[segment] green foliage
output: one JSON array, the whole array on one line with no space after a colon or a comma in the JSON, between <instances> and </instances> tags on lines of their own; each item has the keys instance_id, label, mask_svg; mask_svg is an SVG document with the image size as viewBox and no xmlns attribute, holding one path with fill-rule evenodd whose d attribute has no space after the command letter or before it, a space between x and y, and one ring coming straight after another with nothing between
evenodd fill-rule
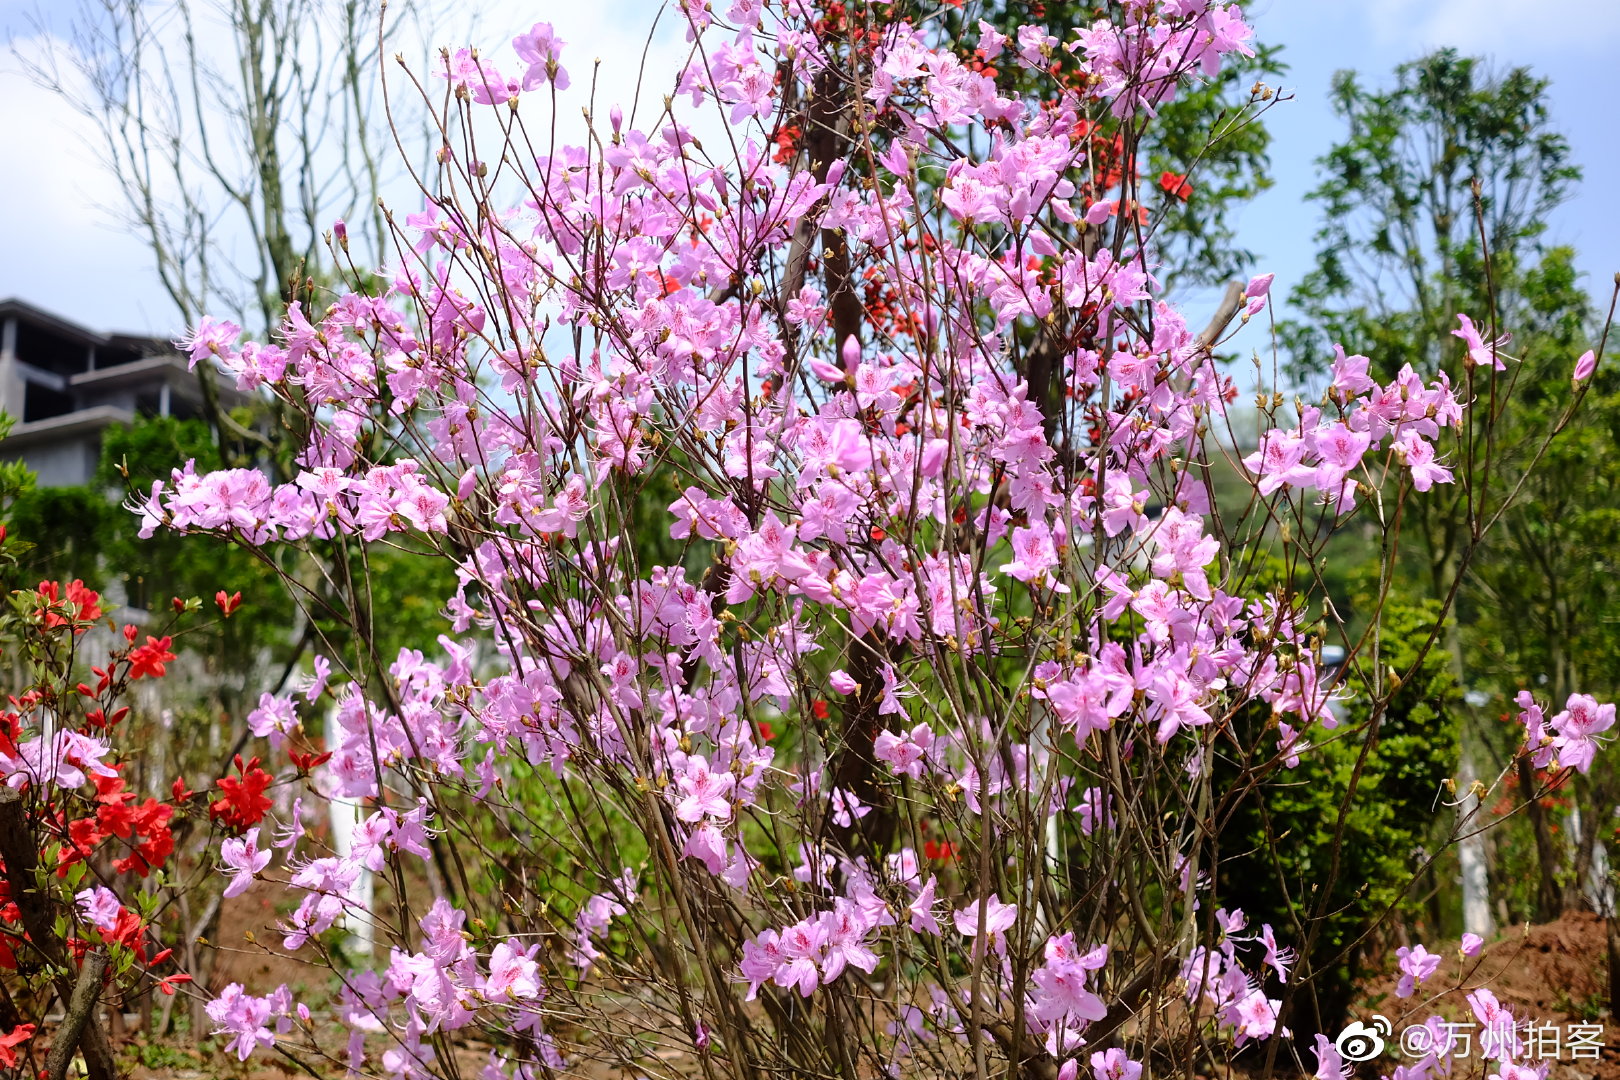
<instances>
[{"instance_id":1,"label":"green foliage","mask_svg":"<svg viewBox=\"0 0 1620 1080\"><path fill-rule=\"evenodd\" d=\"M22 461L0 462L0 506L9 507L15 499L33 490L35 479L33 474ZM0 440L4 439L10 432L15 423L15 419L0 411Z\"/></svg>"},{"instance_id":2,"label":"green foliage","mask_svg":"<svg viewBox=\"0 0 1620 1080\"><path fill-rule=\"evenodd\" d=\"M1436 606L1388 604L1384 609L1379 651L1381 675L1359 667L1348 674L1339 728L1305 753L1284 780L1247 795L1224 830L1217 900L1226 909L1243 908L1253 926L1270 923L1281 937L1314 944L1301 957L1300 971L1320 973L1313 985L1314 1000L1302 1000L1292 1026L1296 1036L1339 1030L1369 937L1391 910L1417 910L1408 890L1446 817L1436 806L1457 759L1459 716L1457 690L1442 649L1430 646ZM1242 744L1269 754L1276 741L1266 712L1253 708L1237 719L1234 730ZM1399 681L1381 712L1373 707L1383 687L1394 686ZM1337 859L1331 894L1320 896L1319 883L1327 880ZM1235 770L1229 759L1217 769Z\"/></svg>"},{"instance_id":3,"label":"green foliage","mask_svg":"<svg viewBox=\"0 0 1620 1080\"><path fill-rule=\"evenodd\" d=\"M31 487L12 501L8 514L7 527L31 546L20 558L19 571L23 579L33 582L46 579L80 578L96 588L105 586L98 565L112 509L103 495L89 487L59 488Z\"/></svg>"},{"instance_id":4,"label":"green foliage","mask_svg":"<svg viewBox=\"0 0 1620 1080\"><path fill-rule=\"evenodd\" d=\"M1364 86L1354 71L1340 71L1333 80L1332 105L1350 128L1346 139L1317 161L1326 178L1310 196L1322 206L1316 266L1290 297L1305 317L1284 329L1296 374L1317 369L1335 340L1373 358L1375 370L1388 375L1405 362L1432 371L1449 355L1460 355L1460 344L1449 336L1458 311L1468 311L1485 326L1494 305L1498 323L1519 334L1531 275L1556 275L1570 263L1540 247L1548 214L1568 197L1581 172L1571 161L1567 140L1551 126L1546 81L1521 67L1493 76L1483 62L1443 49L1396 69L1394 87L1378 92Z\"/></svg>"}]
</instances>

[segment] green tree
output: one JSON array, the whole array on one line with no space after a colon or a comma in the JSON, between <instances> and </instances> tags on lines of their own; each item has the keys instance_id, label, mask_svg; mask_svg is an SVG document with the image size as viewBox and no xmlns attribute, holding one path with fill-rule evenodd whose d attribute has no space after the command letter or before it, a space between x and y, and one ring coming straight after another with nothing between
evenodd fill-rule
<instances>
[{"instance_id":1,"label":"green tree","mask_svg":"<svg viewBox=\"0 0 1620 1080\"><path fill-rule=\"evenodd\" d=\"M1340 727L1301 758L1285 783L1268 785L1240 801L1224 828L1217 897L1222 907L1244 911L1253 930L1270 923L1280 937L1302 943L1298 978L1312 990L1297 1000L1288 1025L1304 1046L1316 1032L1334 1033L1343 1026L1365 959L1379 955L1377 931L1393 910L1416 916L1420 906L1407 890L1423 870L1427 850L1440 850L1446 837L1435 836L1434 802L1456 759L1460 701L1444 655L1426 647L1439 607L1432 603L1390 603L1383 608L1382 672L1358 667L1347 674ZM1270 751L1276 737L1263 735L1271 719L1269 710L1250 709L1233 724L1237 743ZM1371 703L1382 696L1381 682L1392 674L1400 680L1374 726ZM1360 777L1340 830L1340 812L1357 771ZM1217 771L1235 774L1238 762L1218 760ZM1319 893L1323 881L1331 881L1329 895Z\"/></svg>"},{"instance_id":2,"label":"green tree","mask_svg":"<svg viewBox=\"0 0 1620 1080\"><path fill-rule=\"evenodd\" d=\"M1565 138L1553 127L1546 97L1548 82L1522 67L1494 76L1483 62L1443 49L1397 68L1392 89L1369 90L1352 70L1337 73L1330 94L1335 113L1348 124L1348 136L1317 161L1326 178L1310 195L1322 208L1316 266L1290 297L1303 319L1289 326L1287 340L1297 371L1316 370L1338 340L1371 357L1377 370L1391 374L1405 362L1430 372L1462 351L1451 334L1460 310L1521 335L1542 328L1544 318L1567 324L1567 311L1545 312L1526 291L1538 263L1565 257L1542 243L1549 213L1566 200L1580 177Z\"/></svg>"},{"instance_id":3,"label":"green tree","mask_svg":"<svg viewBox=\"0 0 1620 1080\"><path fill-rule=\"evenodd\" d=\"M1406 504L1406 564L1428 599L1456 602L1458 616L1443 641L1457 682L1494 700L1483 715L1471 715L1465 745L1478 764L1505 766L1516 727L1484 722L1502 713L1508 689L1540 678L1556 710L1572 689L1610 692L1613 668L1594 641L1606 639L1607 581L1593 581L1594 536L1619 508L1611 453L1602 444L1616 422L1616 405L1604 375L1574 422L1566 428L1574 358L1600 335L1590 299L1579 286L1570 248L1546 244L1547 215L1567 199L1581 175L1550 115L1546 80L1521 67L1495 74L1483 62L1443 49L1396 69L1392 88L1371 90L1351 71L1333 79L1333 106L1350 130L1319 162L1326 177L1312 195L1323 211L1316 266L1290 297L1302 317L1282 329L1296 377L1317 369L1336 341L1370 357L1373 372L1387 377L1400 368L1466 370L1471 407L1500 417L1488 437L1452 448L1460 483ZM1540 803L1530 797L1528 818L1535 837L1541 879L1532 913L1548 919L1577 897L1561 887L1568 871ZM1458 312L1470 315L1487 341L1511 331L1512 339L1492 346L1507 367L1469 366L1465 344L1455 336ZM1508 481L1489 486L1470 483L1469 474L1478 462L1491 462ZM1596 821L1614 806L1606 782L1579 785L1606 800L1584 815ZM1518 485L1550 431L1560 431L1537 472ZM1520 798L1532 796L1539 781L1527 768L1516 779ZM1464 654L1488 657L1473 670L1464 670ZM1579 651L1593 662L1577 669L1571 658ZM1485 527L1499 518L1501 527L1482 542Z\"/></svg>"}]
</instances>

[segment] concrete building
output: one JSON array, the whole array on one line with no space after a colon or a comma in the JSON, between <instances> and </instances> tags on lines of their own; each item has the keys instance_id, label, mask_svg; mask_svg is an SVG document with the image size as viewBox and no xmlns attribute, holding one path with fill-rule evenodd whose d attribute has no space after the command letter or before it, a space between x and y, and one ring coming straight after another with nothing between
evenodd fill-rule
<instances>
[{"instance_id":1,"label":"concrete building","mask_svg":"<svg viewBox=\"0 0 1620 1080\"><path fill-rule=\"evenodd\" d=\"M202 397L197 377L171 342L159 338L95 332L16 299L0 300L0 409L16 421L9 436L0 442L0 460L23 460L36 474L40 487L88 484L95 471L100 454L102 433L110 425L132 423L137 416L173 416L181 419L202 416ZM229 409L247 400L229 382L218 385L221 404Z\"/></svg>"}]
</instances>

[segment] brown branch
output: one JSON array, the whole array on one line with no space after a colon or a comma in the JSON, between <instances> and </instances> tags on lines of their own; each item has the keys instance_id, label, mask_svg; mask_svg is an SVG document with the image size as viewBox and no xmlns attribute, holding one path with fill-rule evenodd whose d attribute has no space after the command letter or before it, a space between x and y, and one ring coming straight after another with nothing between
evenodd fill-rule
<instances>
[{"instance_id":1,"label":"brown branch","mask_svg":"<svg viewBox=\"0 0 1620 1080\"><path fill-rule=\"evenodd\" d=\"M1244 289L1237 281L1230 281L1222 300L1210 322L1198 337L1199 345L1206 350L1211 350L1244 304Z\"/></svg>"},{"instance_id":2,"label":"brown branch","mask_svg":"<svg viewBox=\"0 0 1620 1080\"><path fill-rule=\"evenodd\" d=\"M96 948L89 952L82 963L78 978L66 1007L66 1017L54 1040L46 1060L46 1074L49 1080L64 1080L71 1060L92 1021L92 1016L99 999L108 960L104 949Z\"/></svg>"}]
</instances>

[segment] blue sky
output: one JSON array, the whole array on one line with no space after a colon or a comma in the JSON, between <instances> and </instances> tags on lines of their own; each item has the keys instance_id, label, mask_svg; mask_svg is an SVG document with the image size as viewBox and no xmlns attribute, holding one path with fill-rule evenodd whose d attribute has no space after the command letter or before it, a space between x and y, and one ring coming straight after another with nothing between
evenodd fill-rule
<instances>
[{"instance_id":1,"label":"blue sky","mask_svg":"<svg viewBox=\"0 0 1620 1080\"><path fill-rule=\"evenodd\" d=\"M1275 187L1238 213L1242 244L1261 255L1258 269L1276 272L1280 295L1310 267L1317 214L1303 196L1315 185L1314 161L1343 131L1325 101L1332 72L1350 66L1381 83L1396 64L1446 44L1505 66L1527 65L1550 79L1554 120L1567 135L1587 180L1552 222L1552 239L1576 246L1589 291L1606 300L1612 273L1620 269L1620 215L1612 190L1620 163L1620 64L1620 0L1258 0L1245 8L1262 41L1280 44L1289 70L1282 83L1295 97L1270 111ZM0 297L15 295L99 329L173 333L175 317L141 244L120 230L110 210L117 205L112 180L96 166L83 121L22 73L41 45L31 14L41 10L39 0L0 0L0 34L16 41L20 52L0 59L0 237ZM566 5L550 0L486 0L478 5L483 42L499 43L536 18L551 20L571 47L564 60L577 72L587 70L588 57L603 57L603 85L627 98L642 40L656 5L652 0L612 0ZM59 5L43 24L46 33L66 32ZM678 43L668 39L654 55L670 63Z\"/></svg>"},{"instance_id":2,"label":"blue sky","mask_svg":"<svg viewBox=\"0 0 1620 1080\"><path fill-rule=\"evenodd\" d=\"M1261 255L1261 269L1275 272L1282 292L1312 266L1312 236L1320 224L1316 208L1303 198L1316 184L1315 159L1344 134L1326 101L1334 71L1353 67L1372 85L1388 85L1393 67L1446 44L1466 54L1489 58L1498 69L1525 65L1549 80L1553 122L1569 137L1574 159L1586 174L1573 199L1556 213L1549 239L1575 246L1588 291L1606 302L1620 261L1620 212L1612 190L1620 165L1620 64L1620 0L1356 0L1262 0L1245 8L1261 40L1282 44L1289 70L1283 82L1297 97L1266 114L1274 139L1272 165L1276 186L1241 210L1238 220L1245 245Z\"/></svg>"}]
</instances>

